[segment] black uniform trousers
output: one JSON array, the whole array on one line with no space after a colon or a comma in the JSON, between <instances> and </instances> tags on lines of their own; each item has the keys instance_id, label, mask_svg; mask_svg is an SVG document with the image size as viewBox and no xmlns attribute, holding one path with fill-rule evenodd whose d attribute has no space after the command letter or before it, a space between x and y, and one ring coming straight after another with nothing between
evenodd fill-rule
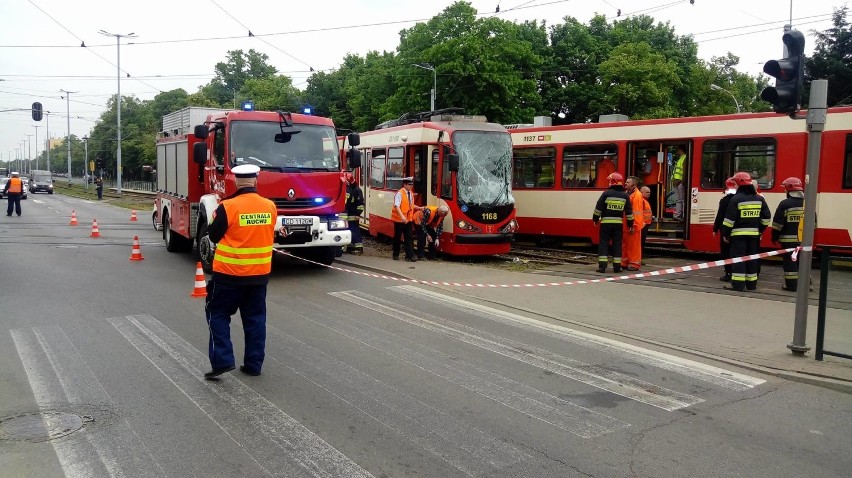
<instances>
[{"instance_id":1,"label":"black uniform trousers","mask_svg":"<svg viewBox=\"0 0 852 478\"><path fill-rule=\"evenodd\" d=\"M732 272L731 285L735 290L755 290L757 286L759 267L759 259L733 263L731 267ZM732 236L730 239L730 253L732 257L739 257L759 253L760 236Z\"/></svg>"},{"instance_id":2,"label":"black uniform trousers","mask_svg":"<svg viewBox=\"0 0 852 478\"><path fill-rule=\"evenodd\" d=\"M392 248L393 258L396 259L399 257L401 246L401 238L405 249L406 259L414 259L412 228L411 222L407 223L398 222L394 222L394 235L392 243Z\"/></svg>"},{"instance_id":3,"label":"black uniform trousers","mask_svg":"<svg viewBox=\"0 0 852 478\"><path fill-rule=\"evenodd\" d=\"M720 254L722 259L731 259L731 243L725 242L722 236L720 234L719 238L720 250ZM729 264L724 265L724 270L726 275L730 276L732 272L732 266Z\"/></svg>"},{"instance_id":4,"label":"black uniform trousers","mask_svg":"<svg viewBox=\"0 0 852 478\"><path fill-rule=\"evenodd\" d=\"M426 257L426 253L427 235L432 238L432 242L428 242L428 258L431 259L435 258L437 254L437 250L435 246L435 240L439 239L437 236L437 230L428 227L425 232L423 226L417 228L417 255L419 259Z\"/></svg>"},{"instance_id":5,"label":"black uniform trousers","mask_svg":"<svg viewBox=\"0 0 852 478\"><path fill-rule=\"evenodd\" d=\"M782 256L782 266L784 274L784 284L786 289L795 291L797 289L799 265L798 261L793 261L791 252ZM799 242L783 242L781 244L784 249L789 248L798 247L802 244Z\"/></svg>"},{"instance_id":6,"label":"black uniform trousers","mask_svg":"<svg viewBox=\"0 0 852 478\"><path fill-rule=\"evenodd\" d=\"M7 199L8 203L7 210L7 216L11 216L14 210L17 216L21 216L21 202L20 204L22 193L7 193Z\"/></svg>"},{"instance_id":7,"label":"black uniform trousers","mask_svg":"<svg viewBox=\"0 0 852 478\"><path fill-rule=\"evenodd\" d=\"M598 260L599 269L606 270L609 257L612 257L613 263L613 270L620 273L621 269L622 241L623 237L622 225L620 222L616 224L600 224L600 236Z\"/></svg>"}]
</instances>

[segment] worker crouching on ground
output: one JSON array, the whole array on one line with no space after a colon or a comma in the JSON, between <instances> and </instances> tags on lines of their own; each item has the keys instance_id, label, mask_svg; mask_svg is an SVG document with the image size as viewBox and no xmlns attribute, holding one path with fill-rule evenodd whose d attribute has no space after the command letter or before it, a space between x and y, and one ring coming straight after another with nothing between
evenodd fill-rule
<instances>
[{"instance_id":1,"label":"worker crouching on ground","mask_svg":"<svg viewBox=\"0 0 852 478\"><path fill-rule=\"evenodd\" d=\"M597 202L592 219L596 227L600 223L598 266L598 272L605 273L610 255L613 262L613 271L621 272L622 237L622 223L625 217L631 224L627 231L633 232L632 220L634 220L632 206L623 185L624 181L622 174L615 172L606 177L610 188L603 192Z\"/></svg>"},{"instance_id":2,"label":"worker crouching on ground","mask_svg":"<svg viewBox=\"0 0 852 478\"><path fill-rule=\"evenodd\" d=\"M793 248L801 245L798 234L799 224L804 214L804 189L802 181L796 177L790 177L781 182L787 193L787 197L778 206L773 217L771 234L773 243L779 244L784 248ZM781 288L788 291L797 291L799 262L792 260L792 253L788 253L783 256L784 283Z\"/></svg>"},{"instance_id":3,"label":"worker crouching on ground","mask_svg":"<svg viewBox=\"0 0 852 478\"><path fill-rule=\"evenodd\" d=\"M722 227L723 240L730 243L730 253L732 257L740 257L755 254L759 252L760 237L765 229L769 226L772 216L767 204L763 198L757 194L749 173L745 172L738 172L732 177L737 185L737 191L731 199L726 212ZM756 289L758 280L758 259L732 263L731 285L724 288L740 291Z\"/></svg>"},{"instance_id":4,"label":"worker crouching on ground","mask_svg":"<svg viewBox=\"0 0 852 478\"><path fill-rule=\"evenodd\" d=\"M363 192L357 184L354 175L350 172L346 172L342 178L346 185L346 218L352 239L350 245L346 247L346 251L360 256L363 252L363 243L359 221L361 215L363 214L365 206Z\"/></svg>"},{"instance_id":5,"label":"worker crouching on ground","mask_svg":"<svg viewBox=\"0 0 852 478\"><path fill-rule=\"evenodd\" d=\"M427 206L414 213L414 223L416 230L418 240L417 245L417 255L418 259L436 259L440 237L442 232L444 219L450 210L446 206ZM427 241L429 245L428 250L428 256L425 252Z\"/></svg>"},{"instance_id":6,"label":"worker crouching on ground","mask_svg":"<svg viewBox=\"0 0 852 478\"><path fill-rule=\"evenodd\" d=\"M209 354L212 370L204 375L210 381L236 367L230 335L230 323L232 315L239 309L245 337L244 363L239 370L250 376L260 375L265 356L266 324L266 297L268 280L271 270L274 239L276 228L277 209L274 203L256 193L257 175L261 168L254 165L242 165L233 168L237 192L221 202L215 212L209 231L210 240L217 244L213 261L213 275L207 286L205 309L209 330ZM286 236L286 231L281 225L277 231Z\"/></svg>"}]
</instances>

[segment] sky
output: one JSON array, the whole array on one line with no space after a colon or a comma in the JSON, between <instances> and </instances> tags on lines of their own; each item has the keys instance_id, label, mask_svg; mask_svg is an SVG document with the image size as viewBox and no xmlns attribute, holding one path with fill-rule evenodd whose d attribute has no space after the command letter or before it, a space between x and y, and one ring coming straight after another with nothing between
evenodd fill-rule
<instances>
[{"instance_id":1,"label":"sky","mask_svg":"<svg viewBox=\"0 0 852 478\"><path fill-rule=\"evenodd\" d=\"M191 94L214 77L214 64L224 60L228 50L253 49L269 55L269 62L303 91L311 71L333 71L348 53L364 56L369 51L394 51L399 43L399 32L440 13L454 0L144 0L1 0L0 5L0 160L33 157L44 149L47 121L33 122L28 108L38 100L50 114L49 134L53 138L64 137L68 131L80 137L90 133L110 97L120 89L123 96L133 95L147 101L162 91L182 88ZM783 25L790 22L806 35L806 55L815 47L812 32L830 28L833 9L843 6L846 0L679 0L468 0L481 16L495 16L508 21L544 20L549 25L562 23L567 15L586 23L596 14L603 14L611 21L645 13L659 22L670 22L678 35L692 35L699 48L699 57L705 60L731 52L741 58L739 70L758 76L766 60L782 58ZM122 38L118 48L115 36L100 35L101 30L113 35L135 34L135 38ZM117 68L119 54L121 74Z\"/></svg>"}]
</instances>

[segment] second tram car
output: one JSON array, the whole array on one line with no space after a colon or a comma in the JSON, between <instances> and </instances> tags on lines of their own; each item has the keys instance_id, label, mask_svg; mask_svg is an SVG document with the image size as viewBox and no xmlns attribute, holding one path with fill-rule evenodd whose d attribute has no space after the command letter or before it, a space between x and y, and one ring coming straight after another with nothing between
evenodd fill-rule
<instances>
[{"instance_id":1,"label":"second tram car","mask_svg":"<svg viewBox=\"0 0 852 478\"><path fill-rule=\"evenodd\" d=\"M366 204L362 225L372 235L393 236L391 213L395 192L402 188L402 178L414 177L414 202L418 205L446 205L450 211L444 221L439 249L444 253L457 256L491 255L509 252L517 225L511 181L512 143L508 131L501 125L487 122L484 116L461 115L459 110L440 110L407 115L381 124L374 131L360 133L360 149L364 158L359 177Z\"/></svg>"},{"instance_id":2,"label":"second tram car","mask_svg":"<svg viewBox=\"0 0 852 478\"><path fill-rule=\"evenodd\" d=\"M712 227L727 178L739 171L746 171L753 175L772 212L786 195L781 183L786 177L795 176L805 180L808 135L803 121L772 113L750 113L745 114L650 120L641 120L543 127L522 127L511 130L513 141L513 193L517 199L518 238L548 239L569 244L598 242L598 233L591 220L596 201L606 185L606 176L615 170L626 176L635 176L652 190L650 201L656 221L649 226L647 243L704 252L718 252L718 238L712 237ZM848 211L852 210L852 107L829 108L822 140L818 189L816 244L852 245L852 223ZM679 154L686 154L684 167L685 199L682 220L675 219L676 195L672 174ZM772 248L768 232L762 239L761 247Z\"/></svg>"}]
</instances>

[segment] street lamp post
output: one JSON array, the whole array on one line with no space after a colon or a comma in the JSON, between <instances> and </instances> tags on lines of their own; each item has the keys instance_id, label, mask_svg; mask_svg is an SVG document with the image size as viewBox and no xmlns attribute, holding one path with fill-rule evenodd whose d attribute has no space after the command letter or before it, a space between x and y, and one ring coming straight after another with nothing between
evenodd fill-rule
<instances>
[{"instance_id":1,"label":"street lamp post","mask_svg":"<svg viewBox=\"0 0 852 478\"><path fill-rule=\"evenodd\" d=\"M737 114L741 112L740 104L736 98L730 91L715 84L711 84L710 86L713 90L726 92L727 93L731 96L735 103L737 111Z\"/></svg>"},{"instance_id":2,"label":"street lamp post","mask_svg":"<svg viewBox=\"0 0 852 478\"><path fill-rule=\"evenodd\" d=\"M88 174L89 176L88 157L88 144L89 136L84 136L81 138L84 142L84 149L85 153L84 166L84 175L83 173L84 181L84 189L88 191L88 185L89 181Z\"/></svg>"},{"instance_id":3,"label":"street lamp post","mask_svg":"<svg viewBox=\"0 0 852 478\"><path fill-rule=\"evenodd\" d=\"M431 91L431 111L435 111L436 107L437 87L436 71L435 67L430 64L426 63L419 63L411 65L419 68L429 70L433 72L433 87Z\"/></svg>"},{"instance_id":4,"label":"street lamp post","mask_svg":"<svg viewBox=\"0 0 852 478\"><path fill-rule=\"evenodd\" d=\"M70 134L71 136L70 127L70 94L78 92L73 92L65 90L59 90L65 93L66 102L67 106L67 140L66 138L67 146L67 165L68 183L70 187L72 179L71 166L71 141Z\"/></svg>"},{"instance_id":5,"label":"street lamp post","mask_svg":"<svg viewBox=\"0 0 852 478\"><path fill-rule=\"evenodd\" d=\"M39 167L39 163L38 142L38 131L39 125L32 125L35 129L35 141L36 145L35 149L36 161L36 170L40 169Z\"/></svg>"},{"instance_id":6,"label":"street lamp post","mask_svg":"<svg viewBox=\"0 0 852 478\"><path fill-rule=\"evenodd\" d=\"M31 139L33 135L27 135L27 161L26 166L27 172L31 172L32 170L31 159L32 161L32 149L31 145L32 143Z\"/></svg>"},{"instance_id":7,"label":"street lamp post","mask_svg":"<svg viewBox=\"0 0 852 478\"><path fill-rule=\"evenodd\" d=\"M117 92L117 143L116 166L116 184L117 194L121 196L122 188L122 177L121 154L121 104L120 81L121 77L120 58L120 41L122 37L131 38L135 38L135 33L123 34L116 34L110 33L104 30L98 32L106 36L115 36L117 44Z\"/></svg>"},{"instance_id":8,"label":"street lamp post","mask_svg":"<svg viewBox=\"0 0 852 478\"><path fill-rule=\"evenodd\" d=\"M50 143L49 124L49 112L44 110L44 116L46 120L46 137L47 135L46 144L46 152L47 170L52 172L51 168L50 157L50 151L51 147Z\"/></svg>"}]
</instances>

